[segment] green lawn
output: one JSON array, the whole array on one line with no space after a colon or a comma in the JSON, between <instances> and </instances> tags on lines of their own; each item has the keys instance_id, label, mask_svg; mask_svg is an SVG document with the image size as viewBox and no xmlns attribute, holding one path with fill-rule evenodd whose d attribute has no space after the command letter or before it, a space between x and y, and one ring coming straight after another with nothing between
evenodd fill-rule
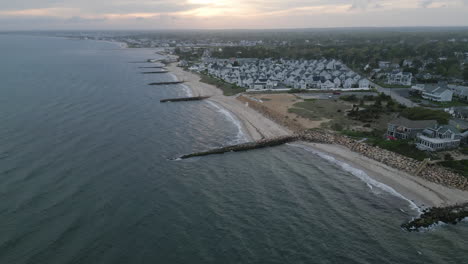
<instances>
[{"instance_id":1,"label":"green lawn","mask_svg":"<svg viewBox=\"0 0 468 264\"><path fill-rule=\"evenodd\" d=\"M402 116L411 120L437 120L439 124L448 124L449 121L451 117L450 114L440 110L434 110L421 107L415 107L413 108L407 108L402 110L401 115Z\"/></svg>"}]
</instances>

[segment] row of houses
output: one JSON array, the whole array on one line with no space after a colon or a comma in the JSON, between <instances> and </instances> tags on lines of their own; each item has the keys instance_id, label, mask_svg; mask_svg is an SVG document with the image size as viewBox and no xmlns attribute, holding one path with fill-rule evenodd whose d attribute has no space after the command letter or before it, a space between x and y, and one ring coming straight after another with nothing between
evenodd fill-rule
<instances>
[{"instance_id":1,"label":"row of houses","mask_svg":"<svg viewBox=\"0 0 468 264\"><path fill-rule=\"evenodd\" d=\"M468 138L468 132L461 133L456 127L449 125L438 125L436 120L410 120L400 117L388 123L386 136L390 139L414 140L418 149L426 151L443 151L458 148L462 142Z\"/></svg>"},{"instance_id":2,"label":"row of houses","mask_svg":"<svg viewBox=\"0 0 468 264\"><path fill-rule=\"evenodd\" d=\"M253 90L296 89L320 89L324 90L339 89L369 89L370 85L369 81L348 68L341 62L337 60L289 60L281 59L277 60L269 59L231 59L227 60L210 58L192 66L188 69L200 72L204 72L230 83L249 89Z\"/></svg>"}]
</instances>

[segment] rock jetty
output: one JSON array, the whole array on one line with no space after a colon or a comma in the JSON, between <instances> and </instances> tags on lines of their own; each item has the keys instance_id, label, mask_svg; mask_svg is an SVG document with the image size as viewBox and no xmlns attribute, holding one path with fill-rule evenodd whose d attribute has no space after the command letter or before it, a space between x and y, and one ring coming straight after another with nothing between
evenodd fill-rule
<instances>
[{"instance_id":1,"label":"rock jetty","mask_svg":"<svg viewBox=\"0 0 468 264\"><path fill-rule=\"evenodd\" d=\"M420 217L402 225L401 227L409 231L418 231L424 228L428 228L435 225L439 223L452 224L456 224L460 222L465 219L468 219L468 203L463 204L445 207L437 207L426 209Z\"/></svg>"},{"instance_id":2,"label":"rock jetty","mask_svg":"<svg viewBox=\"0 0 468 264\"><path fill-rule=\"evenodd\" d=\"M158 85L164 85L179 84L184 83L184 81L170 81L166 82L156 82L148 84L149 85L155 86Z\"/></svg>"},{"instance_id":3,"label":"rock jetty","mask_svg":"<svg viewBox=\"0 0 468 264\"><path fill-rule=\"evenodd\" d=\"M292 142L298 140L298 136L286 136L270 139L265 139L253 142L246 143L235 145L228 146L210 150L202 152L198 152L186 155L181 156L180 159L186 159L196 157L212 155L217 154L223 154L229 152L237 152L263 148L276 146L281 145Z\"/></svg>"},{"instance_id":4,"label":"rock jetty","mask_svg":"<svg viewBox=\"0 0 468 264\"><path fill-rule=\"evenodd\" d=\"M174 102L191 101L197 101L204 100L210 98L210 96L198 96L196 97L190 97L176 98L164 99L160 100L161 103L170 102Z\"/></svg>"}]
</instances>

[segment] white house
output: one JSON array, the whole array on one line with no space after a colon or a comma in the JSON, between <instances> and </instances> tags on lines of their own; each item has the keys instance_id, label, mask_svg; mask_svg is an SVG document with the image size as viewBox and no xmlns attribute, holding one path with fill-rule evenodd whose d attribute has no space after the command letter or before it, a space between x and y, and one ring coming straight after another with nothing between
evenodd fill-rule
<instances>
[{"instance_id":1,"label":"white house","mask_svg":"<svg viewBox=\"0 0 468 264\"><path fill-rule=\"evenodd\" d=\"M389 84L398 85L410 86L412 82L412 77L413 79L412 73L404 72L397 70L394 71L388 75L388 79L387 83Z\"/></svg>"},{"instance_id":2,"label":"white house","mask_svg":"<svg viewBox=\"0 0 468 264\"><path fill-rule=\"evenodd\" d=\"M423 99L426 99L431 101L440 102L451 102L453 98L453 91L449 90L446 86L440 84L432 85L427 84L425 85L420 85L411 87L413 91L418 91L422 92L421 95Z\"/></svg>"},{"instance_id":3,"label":"white house","mask_svg":"<svg viewBox=\"0 0 468 264\"><path fill-rule=\"evenodd\" d=\"M457 148L460 144L462 138L462 134L454 127L449 125L445 125L437 128L429 128L425 129L422 133L418 134L417 139L416 145L418 149L428 151L439 151Z\"/></svg>"}]
</instances>

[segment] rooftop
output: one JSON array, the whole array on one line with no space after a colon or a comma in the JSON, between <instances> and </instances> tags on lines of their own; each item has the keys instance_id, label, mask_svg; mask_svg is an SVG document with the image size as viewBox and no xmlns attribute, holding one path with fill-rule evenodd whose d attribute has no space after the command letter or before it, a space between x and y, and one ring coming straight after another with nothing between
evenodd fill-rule
<instances>
[{"instance_id":1,"label":"rooftop","mask_svg":"<svg viewBox=\"0 0 468 264\"><path fill-rule=\"evenodd\" d=\"M410 128L419 128L423 129L424 128L433 127L437 125L437 121L435 120L410 120L406 118L402 117L400 117L398 118L393 120L388 123L391 124L405 127Z\"/></svg>"}]
</instances>

